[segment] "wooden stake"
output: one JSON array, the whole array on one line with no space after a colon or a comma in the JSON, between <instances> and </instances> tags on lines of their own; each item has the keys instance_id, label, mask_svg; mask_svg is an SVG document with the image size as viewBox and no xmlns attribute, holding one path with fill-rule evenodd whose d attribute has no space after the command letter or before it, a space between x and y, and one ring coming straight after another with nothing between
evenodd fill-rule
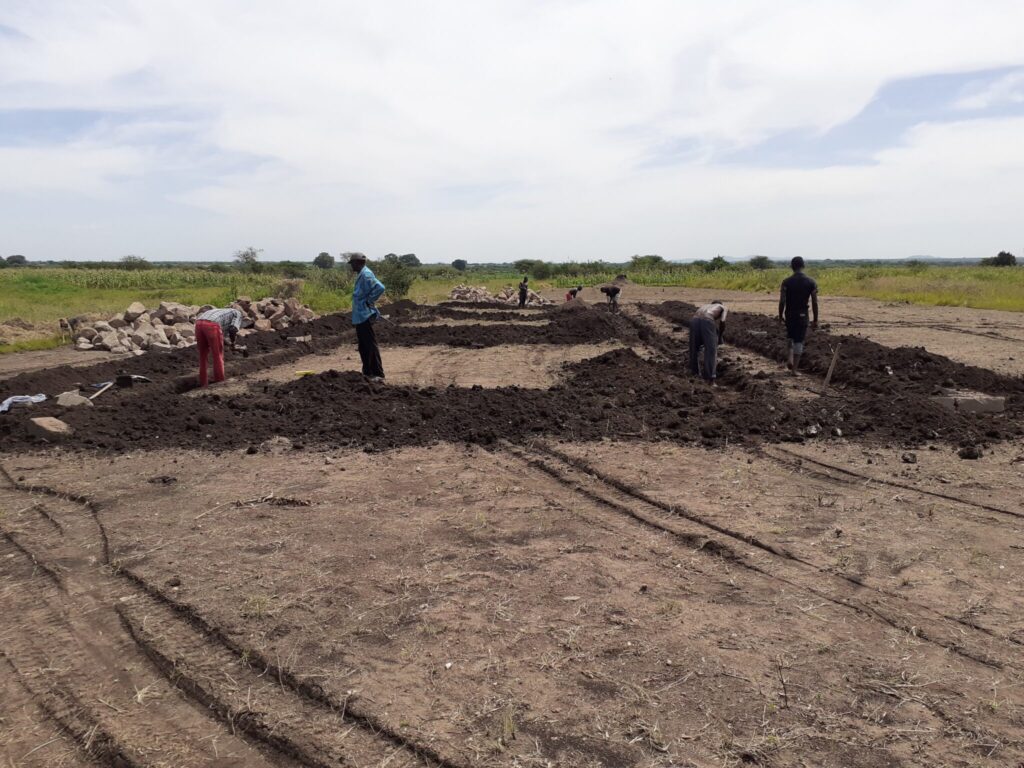
<instances>
[{"instance_id":1,"label":"wooden stake","mask_svg":"<svg viewBox=\"0 0 1024 768\"><path fill-rule=\"evenodd\" d=\"M822 395L829 385L835 369L841 345L841 342L837 342L834 352L822 389Z\"/></svg>"}]
</instances>

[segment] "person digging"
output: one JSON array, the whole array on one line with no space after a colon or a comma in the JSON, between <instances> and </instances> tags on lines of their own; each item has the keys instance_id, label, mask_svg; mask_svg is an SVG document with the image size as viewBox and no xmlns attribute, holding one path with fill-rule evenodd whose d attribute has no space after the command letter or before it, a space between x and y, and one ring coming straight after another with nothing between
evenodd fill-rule
<instances>
[{"instance_id":1,"label":"person digging","mask_svg":"<svg viewBox=\"0 0 1024 768\"><path fill-rule=\"evenodd\" d=\"M607 302L611 312L617 312L618 306L618 298L621 291L621 287L614 285L600 287L600 292L605 294L607 297Z\"/></svg>"},{"instance_id":2,"label":"person digging","mask_svg":"<svg viewBox=\"0 0 1024 768\"><path fill-rule=\"evenodd\" d=\"M816 330L818 326L819 313L817 297L817 285L813 279L804 274L805 261L802 257L796 256L791 261L792 275L784 280L781 285L778 315L779 322L785 324L789 347L789 355L787 367L794 376L798 375L800 359L803 353L808 326ZM808 324L808 305L809 301L813 311L813 318Z\"/></svg>"},{"instance_id":3,"label":"person digging","mask_svg":"<svg viewBox=\"0 0 1024 768\"><path fill-rule=\"evenodd\" d=\"M361 253L349 254L348 262L352 270L356 275L352 297L352 322L356 331L359 354L362 362L362 373L371 381L379 382L384 380L385 376L373 325L381 316L374 303L385 293L385 286L366 265L366 256Z\"/></svg>"},{"instance_id":4,"label":"person digging","mask_svg":"<svg viewBox=\"0 0 1024 768\"><path fill-rule=\"evenodd\" d=\"M195 329L199 358L199 386L205 388L208 384L208 357L212 355L213 369L213 383L224 381L225 377L224 360L224 335L227 334L232 351L236 351L236 337L243 324L243 315L239 310L232 308L214 308L201 313L196 318Z\"/></svg>"},{"instance_id":5,"label":"person digging","mask_svg":"<svg viewBox=\"0 0 1024 768\"><path fill-rule=\"evenodd\" d=\"M721 300L716 299L698 309L690 321L689 330L689 366L691 375L696 376L700 375L699 364L700 350L703 346L704 354L703 379L716 387L717 355L718 346L724 343L724 335L728 310Z\"/></svg>"}]
</instances>

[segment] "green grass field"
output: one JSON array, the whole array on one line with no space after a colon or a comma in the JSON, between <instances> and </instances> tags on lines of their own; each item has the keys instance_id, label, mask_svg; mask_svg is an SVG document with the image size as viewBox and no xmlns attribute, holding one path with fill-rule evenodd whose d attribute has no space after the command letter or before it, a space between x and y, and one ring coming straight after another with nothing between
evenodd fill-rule
<instances>
[{"instance_id":1,"label":"green grass field","mask_svg":"<svg viewBox=\"0 0 1024 768\"><path fill-rule=\"evenodd\" d=\"M241 294L257 298L274 295L283 281L281 275L183 268L139 270L30 267L0 270L0 322L16 317L47 329L34 338L0 346L0 353L57 346L62 340L53 336L58 318L85 314L114 315L136 300L152 307L165 300L194 304L226 304ZM833 267L807 271L817 279L822 295L858 296L887 301L905 301L918 304L1024 311L1024 267L979 267L906 265L892 266ZM670 269L628 272L630 280L641 285L713 288L760 292L775 291L789 270L780 269L757 270L738 266L711 272L673 265ZM456 283L483 285L493 291L519 282L519 273L473 270L457 275L449 274L414 280L408 296L416 302L435 302L445 299ZM350 306L351 276L342 269L326 271L310 270L304 279L299 298L319 313L343 310ZM561 288L579 284L594 286L614 279L614 271L576 277L558 277L547 280L530 279L534 289Z\"/></svg>"}]
</instances>

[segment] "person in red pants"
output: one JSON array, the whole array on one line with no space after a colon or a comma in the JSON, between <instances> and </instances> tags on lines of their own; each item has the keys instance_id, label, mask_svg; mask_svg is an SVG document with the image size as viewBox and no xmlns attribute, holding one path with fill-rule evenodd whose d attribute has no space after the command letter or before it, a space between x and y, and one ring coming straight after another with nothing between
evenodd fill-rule
<instances>
[{"instance_id":1,"label":"person in red pants","mask_svg":"<svg viewBox=\"0 0 1024 768\"><path fill-rule=\"evenodd\" d=\"M232 349L234 349L236 336L242 326L243 316L239 310L230 308L208 310L197 315L195 328L199 357L199 385L204 388L208 383L208 354L213 356L213 383L225 380L224 361L224 334L228 334Z\"/></svg>"}]
</instances>

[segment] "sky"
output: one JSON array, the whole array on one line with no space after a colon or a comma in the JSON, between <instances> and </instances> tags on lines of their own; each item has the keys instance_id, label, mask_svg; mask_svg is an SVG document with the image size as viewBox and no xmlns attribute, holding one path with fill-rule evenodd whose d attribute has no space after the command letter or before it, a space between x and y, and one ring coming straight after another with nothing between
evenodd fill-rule
<instances>
[{"instance_id":1,"label":"sky","mask_svg":"<svg viewBox=\"0 0 1024 768\"><path fill-rule=\"evenodd\" d=\"M1024 248L1024 44L1024 3L1019 0L764 0L432 0L331 1L209 0L4 0L0 5L0 256L21 253L32 259L116 259L131 253L153 260L224 260L243 247L263 248L265 259L311 260L320 251L413 252L426 262L504 262L522 258L623 261L635 254L658 254L672 260L750 256L832 258L983 257Z\"/></svg>"}]
</instances>

